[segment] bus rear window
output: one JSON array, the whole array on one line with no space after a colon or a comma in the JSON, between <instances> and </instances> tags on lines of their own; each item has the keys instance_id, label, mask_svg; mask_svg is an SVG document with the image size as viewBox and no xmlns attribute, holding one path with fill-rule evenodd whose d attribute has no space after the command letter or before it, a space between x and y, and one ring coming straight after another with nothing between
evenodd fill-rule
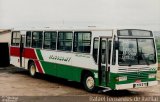
<instances>
[{"instance_id":1,"label":"bus rear window","mask_svg":"<svg viewBox=\"0 0 160 102\"><path fill-rule=\"evenodd\" d=\"M31 43L31 31L27 31L26 34L26 47L30 47Z\"/></svg>"},{"instance_id":2,"label":"bus rear window","mask_svg":"<svg viewBox=\"0 0 160 102\"><path fill-rule=\"evenodd\" d=\"M12 36L11 45L14 46L19 46L20 42L20 37L21 39L20 35L20 31L14 31L13 33L12 31Z\"/></svg>"}]
</instances>

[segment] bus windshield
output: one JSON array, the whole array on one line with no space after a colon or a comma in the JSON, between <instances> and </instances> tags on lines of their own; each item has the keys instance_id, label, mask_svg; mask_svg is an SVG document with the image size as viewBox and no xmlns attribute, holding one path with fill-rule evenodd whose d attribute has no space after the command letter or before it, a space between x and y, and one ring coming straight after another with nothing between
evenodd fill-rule
<instances>
[{"instance_id":1,"label":"bus windshield","mask_svg":"<svg viewBox=\"0 0 160 102\"><path fill-rule=\"evenodd\" d=\"M143 39L145 38L132 38L128 39L124 38L119 38L119 53L118 57L119 65L147 65L156 63L156 57L155 53L154 40L151 38Z\"/></svg>"}]
</instances>

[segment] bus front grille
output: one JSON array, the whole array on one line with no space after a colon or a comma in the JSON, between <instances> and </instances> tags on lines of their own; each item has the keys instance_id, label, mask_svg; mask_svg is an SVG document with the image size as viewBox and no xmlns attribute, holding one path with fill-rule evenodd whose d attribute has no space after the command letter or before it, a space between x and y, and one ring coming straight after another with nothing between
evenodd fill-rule
<instances>
[{"instance_id":1,"label":"bus front grille","mask_svg":"<svg viewBox=\"0 0 160 102\"><path fill-rule=\"evenodd\" d=\"M151 73L150 70L150 68L148 67L145 67L141 68L119 68L118 70L119 74L123 76L127 76L128 80L141 79L147 79L149 74Z\"/></svg>"}]
</instances>

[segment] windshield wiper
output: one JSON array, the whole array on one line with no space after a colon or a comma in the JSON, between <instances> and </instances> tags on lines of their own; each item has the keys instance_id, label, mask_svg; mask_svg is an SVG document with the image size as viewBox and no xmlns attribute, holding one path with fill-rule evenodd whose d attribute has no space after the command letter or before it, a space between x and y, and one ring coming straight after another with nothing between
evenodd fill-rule
<instances>
[{"instance_id":1,"label":"windshield wiper","mask_svg":"<svg viewBox=\"0 0 160 102\"><path fill-rule=\"evenodd\" d=\"M128 66L129 66L129 67L133 65L130 63L132 63L130 59Z\"/></svg>"},{"instance_id":2,"label":"windshield wiper","mask_svg":"<svg viewBox=\"0 0 160 102\"><path fill-rule=\"evenodd\" d=\"M143 53L142 52L142 57L144 61L145 61L147 65L150 65L149 61L147 59Z\"/></svg>"},{"instance_id":3,"label":"windshield wiper","mask_svg":"<svg viewBox=\"0 0 160 102\"><path fill-rule=\"evenodd\" d=\"M143 57L142 58L142 60L144 60L147 65L150 65L149 62L145 56L142 50L142 48L140 53L139 51L139 56Z\"/></svg>"}]
</instances>

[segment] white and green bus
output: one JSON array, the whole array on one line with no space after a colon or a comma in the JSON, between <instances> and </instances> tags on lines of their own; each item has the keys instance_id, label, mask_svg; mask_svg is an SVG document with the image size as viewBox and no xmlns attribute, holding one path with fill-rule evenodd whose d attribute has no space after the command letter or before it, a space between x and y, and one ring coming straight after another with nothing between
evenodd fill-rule
<instances>
[{"instance_id":1,"label":"white and green bus","mask_svg":"<svg viewBox=\"0 0 160 102\"><path fill-rule=\"evenodd\" d=\"M111 89L116 90L134 88L153 86L158 84L156 77L157 68L158 68L157 54L154 37L152 32L148 30L132 29L46 29L40 30L36 29L32 30L13 30L12 33L10 51L11 64L15 65L15 66L29 70L30 75L33 77L38 73L46 74L74 81L83 83L84 87L87 91L92 92L98 87L103 87L107 89Z\"/></svg>"}]
</instances>

